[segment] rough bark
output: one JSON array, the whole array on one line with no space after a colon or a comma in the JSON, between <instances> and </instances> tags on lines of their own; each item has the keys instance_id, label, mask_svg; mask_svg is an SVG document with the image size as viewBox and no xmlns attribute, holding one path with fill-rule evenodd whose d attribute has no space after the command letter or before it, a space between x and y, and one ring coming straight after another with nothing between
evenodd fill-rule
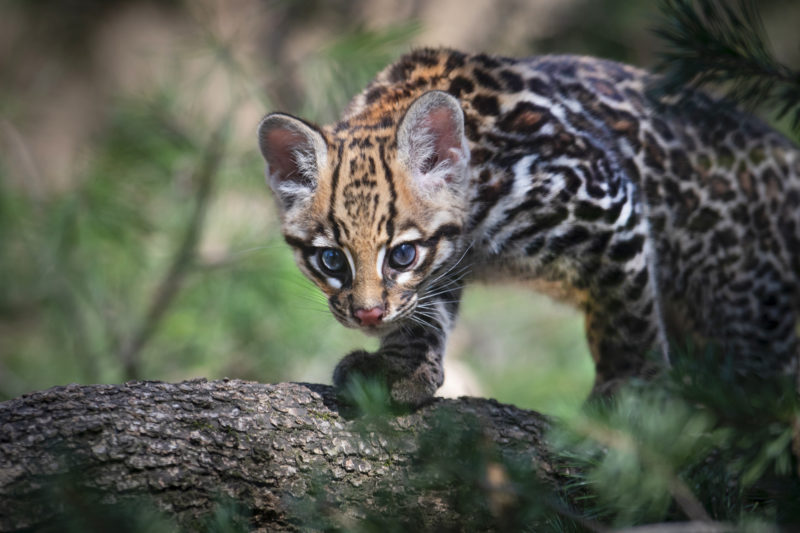
<instances>
[{"instance_id":1,"label":"rough bark","mask_svg":"<svg viewBox=\"0 0 800 533\"><path fill-rule=\"evenodd\" d=\"M184 528L193 528L218 507L222 497L247 510L248 528L268 530L295 529L316 513L326 515L336 524L352 523L368 513L383 513L390 501L395 513L405 505L422 506L426 527L458 524L465 512L448 504L447 491L459 488L443 486L431 493L410 482L422 441L430 428L444 420L454 428L472 427L503 456L510 454L527 463L546 483L558 483L558 471L542 439L548 423L543 416L489 400L464 398L456 400L439 399L414 413L369 420L345 417L330 386L288 383L271 385L233 380L212 381L198 380L180 383L132 382L121 385L67 386L37 392L0 404L0 532L57 527L65 509L62 496L79 494L97 504L112 505L144 497ZM483 464L486 494L498 496L493 505L503 507L504 477L491 463Z\"/></svg>"}]
</instances>

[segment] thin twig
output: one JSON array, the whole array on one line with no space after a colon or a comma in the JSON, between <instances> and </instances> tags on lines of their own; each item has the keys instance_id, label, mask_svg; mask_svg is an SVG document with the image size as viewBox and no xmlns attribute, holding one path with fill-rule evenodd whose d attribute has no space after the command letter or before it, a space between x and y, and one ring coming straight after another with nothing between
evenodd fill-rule
<instances>
[{"instance_id":1,"label":"thin twig","mask_svg":"<svg viewBox=\"0 0 800 533\"><path fill-rule=\"evenodd\" d=\"M552 498L545 498L544 500L545 504L559 514L570 520L573 520L592 533L609 533L613 531L611 529L593 519L582 516L578 513L573 511L556 499Z\"/></svg>"},{"instance_id":2,"label":"thin twig","mask_svg":"<svg viewBox=\"0 0 800 533\"><path fill-rule=\"evenodd\" d=\"M735 526L730 523L698 521L690 522L661 523L627 528L613 531L615 533L731 533L738 530Z\"/></svg>"},{"instance_id":3,"label":"thin twig","mask_svg":"<svg viewBox=\"0 0 800 533\"><path fill-rule=\"evenodd\" d=\"M637 454L643 462L668 481L668 490L682 512L692 521L698 523L713 523L711 517L690 489L680 477L662 464L657 455L651 452L646 448L638 445L631 436L623 432L588 421L580 425L579 430L582 434L593 439L599 443L610 448Z\"/></svg>"},{"instance_id":4,"label":"thin twig","mask_svg":"<svg viewBox=\"0 0 800 533\"><path fill-rule=\"evenodd\" d=\"M27 174L29 179L22 181L24 187L29 195L34 201L34 208L41 209L41 202L44 195L44 180L28 145L19 130L8 120L1 120L0 127L8 140L11 149L9 153L16 153L23 171Z\"/></svg>"},{"instance_id":5,"label":"thin twig","mask_svg":"<svg viewBox=\"0 0 800 533\"><path fill-rule=\"evenodd\" d=\"M196 249L201 233L214 179L223 156L226 134L230 119L226 117L211 137L202 160L195 173L193 181L197 186L194 209L188 222L185 231L168 270L156 290L144 317L127 342L124 343L118 353L127 379L137 379L141 378L140 353L155 331L181 288L183 281L190 271L194 261Z\"/></svg>"}]
</instances>

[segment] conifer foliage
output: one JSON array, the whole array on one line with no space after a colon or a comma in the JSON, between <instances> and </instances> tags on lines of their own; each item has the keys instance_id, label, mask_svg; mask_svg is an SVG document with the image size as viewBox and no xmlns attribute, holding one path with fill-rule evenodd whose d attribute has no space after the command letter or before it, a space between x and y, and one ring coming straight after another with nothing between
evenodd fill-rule
<instances>
[{"instance_id":1,"label":"conifer foliage","mask_svg":"<svg viewBox=\"0 0 800 533\"><path fill-rule=\"evenodd\" d=\"M751 0L661 0L662 22L654 31L665 41L666 47L657 68L664 74L663 83L659 89L669 94L676 93L684 86L714 85L722 89L734 102L750 107L763 106L775 112L777 119L788 117L795 132L800 131L800 71L778 62L770 48L756 2Z\"/></svg>"}]
</instances>

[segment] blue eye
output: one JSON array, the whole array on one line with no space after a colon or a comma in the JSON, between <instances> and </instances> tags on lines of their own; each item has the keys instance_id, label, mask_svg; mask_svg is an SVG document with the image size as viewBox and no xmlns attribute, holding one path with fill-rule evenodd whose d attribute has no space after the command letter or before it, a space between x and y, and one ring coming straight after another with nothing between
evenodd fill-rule
<instances>
[{"instance_id":1,"label":"blue eye","mask_svg":"<svg viewBox=\"0 0 800 533\"><path fill-rule=\"evenodd\" d=\"M389 258L389 266L396 270L404 270L410 267L414 262L416 258L416 247L412 244L408 243L404 243L397 246L391 250Z\"/></svg>"},{"instance_id":2,"label":"blue eye","mask_svg":"<svg viewBox=\"0 0 800 533\"><path fill-rule=\"evenodd\" d=\"M333 275L339 275L344 272L346 264L346 258L341 250L333 248L322 248L317 253L319 262L326 274Z\"/></svg>"}]
</instances>

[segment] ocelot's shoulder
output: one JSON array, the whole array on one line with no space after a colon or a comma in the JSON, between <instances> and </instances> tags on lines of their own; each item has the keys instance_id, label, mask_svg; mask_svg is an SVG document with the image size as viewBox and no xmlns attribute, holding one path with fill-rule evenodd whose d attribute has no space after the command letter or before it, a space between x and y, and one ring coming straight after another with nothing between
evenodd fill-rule
<instances>
[{"instance_id":1,"label":"ocelot's shoulder","mask_svg":"<svg viewBox=\"0 0 800 533\"><path fill-rule=\"evenodd\" d=\"M645 71L632 66L610 60L588 56L572 55L544 55L516 58L480 53L469 53L447 48L421 48L410 52L383 69L362 92L354 98L345 112L345 118L354 117L370 107L381 107L388 111L427 90L440 89L456 95L479 92L484 93L503 93L510 94L527 91L546 95L553 90L577 83L601 93L610 93L612 84L626 84L641 90L649 74Z\"/></svg>"},{"instance_id":2,"label":"ocelot's shoulder","mask_svg":"<svg viewBox=\"0 0 800 533\"><path fill-rule=\"evenodd\" d=\"M607 59L584 55L556 54L536 55L516 58L484 53L469 53L447 48L423 48L414 50L400 58L382 70L373 80L372 85L419 83L418 79L438 76L469 75L479 77L483 71L501 74L509 69L535 72L557 76L589 76L593 74L613 77L621 80L648 75L645 71L633 66ZM516 87L510 78L506 84L502 79L495 85L490 82L488 89L513 91L522 89Z\"/></svg>"}]
</instances>

